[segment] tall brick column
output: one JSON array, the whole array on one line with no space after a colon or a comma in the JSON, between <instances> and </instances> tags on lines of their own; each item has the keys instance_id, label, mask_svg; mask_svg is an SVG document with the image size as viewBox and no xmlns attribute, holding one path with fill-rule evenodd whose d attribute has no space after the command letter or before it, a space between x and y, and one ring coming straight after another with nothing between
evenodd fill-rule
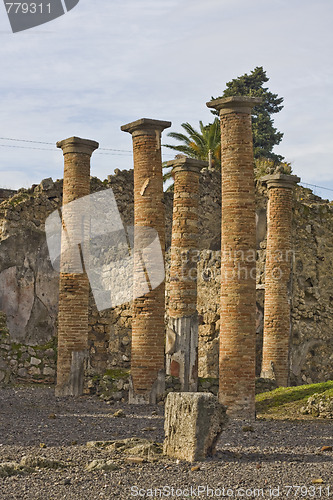
<instances>
[{"instance_id":1,"label":"tall brick column","mask_svg":"<svg viewBox=\"0 0 333 500\"><path fill-rule=\"evenodd\" d=\"M76 137L72 137L56 143L63 150L64 160L63 201L63 228L66 232L66 237L62 238L61 247L60 280L59 295L58 330L58 352L56 396L82 395L83 385L83 369L88 347L88 318L89 284L87 276L82 267L81 253L78 243L81 239L83 245L85 236L89 228L85 226L84 222L77 210L72 209L70 203L77 199L90 194L90 160L92 152L100 146L97 142Z\"/></svg>"},{"instance_id":2,"label":"tall brick column","mask_svg":"<svg viewBox=\"0 0 333 500\"><path fill-rule=\"evenodd\" d=\"M251 419L255 418L255 344L256 326L255 322L256 304L256 230L253 147L251 121L251 108L262 101L258 98L240 97L230 97L213 100L206 106L219 110L221 122L222 174L222 232L221 255L221 320L219 366L219 401L228 406L228 412L231 416Z\"/></svg>"},{"instance_id":3,"label":"tall brick column","mask_svg":"<svg viewBox=\"0 0 333 500\"><path fill-rule=\"evenodd\" d=\"M145 276L140 275L140 264L134 260L134 293L132 325L131 377L129 395L129 403L136 404L156 403L157 397L164 392L165 380L164 344L165 340L165 327L164 323L165 305L165 282L141 297L136 298L135 291L136 282L144 280ZM132 135L134 163L134 222L135 228L134 251L141 244L139 227L149 227L155 229L158 233L164 258L165 250L165 215L161 152L161 134L164 129L171 126L171 122L143 118L131 123L122 126L121 130L128 132Z\"/></svg>"},{"instance_id":4,"label":"tall brick column","mask_svg":"<svg viewBox=\"0 0 333 500\"><path fill-rule=\"evenodd\" d=\"M265 272L265 294L262 368L261 377L275 379L278 385L286 387L289 383L289 346L291 326L291 316L288 286L290 281L292 258L292 207L293 189L296 183L300 181L300 177L278 173L271 175L267 175L261 179L267 186L269 195L268 210L268 223Z\"/></svg>"},{"instance_id":5,"label":"tall brick column","mask_svg":"<svg viewBox=\"0 0 333 500\"><path fill-rule=\"evenodd\" d=\"M197 290L198 223L199 185L200 170L208 166L206 162L190 158L183 157L169 161L166 165L173 167L174 185L173 217L172 232L170 278L169 315L166 344L166 372L171 375L179 377L182 391L196 391L198 379L198 321L196 308Z\"/></svg>"}]
</instances>

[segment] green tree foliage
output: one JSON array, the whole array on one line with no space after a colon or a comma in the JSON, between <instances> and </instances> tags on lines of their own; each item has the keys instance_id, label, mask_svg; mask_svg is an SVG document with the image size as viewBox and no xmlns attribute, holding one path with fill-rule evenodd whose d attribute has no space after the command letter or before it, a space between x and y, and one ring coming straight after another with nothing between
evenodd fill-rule
<instances>
[{"instance_id":1,"label":"green tree foliage","mask_svg":"<svg viewBox=\"0 0 333 500\"><path fill-rule=\"evenodd\" d=\"M280 111L283 107L283 98L269 91L268 88L263 86L269 80L263 67L256 67L250 74L246 74L230 81L226 84L226 88L220 97L241 96L260 97L263 99L263 103L253 108L252 115L253 145L254 143L254 156L256 159L263 158L270 159L277 163L281 162L285 158L272 152L273 147L281 142L283 134L274 127L271 115ZM215 110L211 113L218 114Z\"/></svg>"}]
</instances>

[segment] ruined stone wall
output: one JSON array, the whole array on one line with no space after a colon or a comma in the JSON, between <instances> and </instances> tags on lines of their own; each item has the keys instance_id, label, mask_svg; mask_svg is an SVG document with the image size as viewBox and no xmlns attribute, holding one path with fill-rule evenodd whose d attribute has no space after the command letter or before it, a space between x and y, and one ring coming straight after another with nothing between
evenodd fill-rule
<instances>
[{"instance_id":1,"label":"ruined stone wall","mask_svg":"<svg viewBox=\"0 0 333 500\"><path fill-rule=\"evenodd\" d=\"M333 251L333 203L328 203L318 197L312 195L309 191L298 187L294 214L293 237L295 244L295 253L293 267L292 296L292 325L291 372L292 382L303 382L310 383L324 380L333 379Z\"/></svg>"},{"instance_id":2,"label":"ruined stone wall","mask_svg":"<svg viewBox=\"0 0 333 500\"><path fill-rule=\"evenodd\" d=\"M61 206L62 181L43 180L40 185L27 190L22 190L0 205L0 310L7 314L7 333L1 333L0 352L0 379L18 377L51 380L55 364L55 343L58 284L58 275L53 269L49 260L44 228L45 217ZM293 233L295 252L293 265L292 304L291 383L315 382L333 378L333 285L333 204L314 196L309 190L297 186L295 194ZM200 181L199 239L198 272L199 353L199 377L217 377L218 357L220 266L220 224L221 202L219 173L203 170ZM89 339L92 372L103 371L107 368L129 368L131 333L131 307L129 303L99 313L91 298L89 321ZM266 208L267 200L265 188L257 184L257 375L260 371L264 297L264 269L266 242ZM104 182L91 177L91 192L112 187L124 225L133 225L133 171L117 171ZM168 276L172 215L172 193L165 193L166 217L166 271ZM29 363L32 357L42 361L36 365ZM103 355L107 346L107 358Z\"/></svg>"},{"instance_id":3,"label":"ruined stone wall","mask_svg":"<svg viewBox=\"0 0 333 500\"><path fill-rule=\"evenodd\" d=\"M15 195L17 191L16 190L6 189L1 189L0 187L0 203L5 200L9 198L10 198Z\"/></svg>"},{"instance_id":4,"label":"ruined stone wall","mask_svg":"<svg viewBox=\"0 0 333 500\"><path fill-rule=\"evenodd\" d=\"M293 275L289 290L292 314L290 360L290 376L292 385L333 379L333 298L332 293L333 275L333 203L316 196L308 189L298 186L295 191L293 207ZM218 349L219 321L220 251L202 251L198 267L198 310L201 322L199 329L199 376L204 377L218 377ZM257 182L257 288L256 293L257 315L257 344L256 375L260 376L264 309L266 241L266 218L267 196L266 189Z\"/></svg>"},{"instance_id":5,"label":"ruined stone wall","mask_svg":"<svg viewBox=\"0 0 333 500\"><path fill-rule=\"evenodd\" d=\"M55 336L48 343L41 345L26 345L15 342L11 339L6 323L6 317L4 313L0 312L0 384L6 384L19 381L31 380L42 381L48 383L53 383L55 378L56 368L56 355Z\"/></svg>"},{"instance_id":6,"label":"ruined stone wall","mask_svg":"<svg viewBox=\"0 0 333 500\"><path fill-rule=\"evenodd\" d=\"M30 345L42 344L48 342L55 333L55 320L57 309L58 283L58 276L50 264L46 242L44 224L46 217L60 206L61 202L62 182L46 179L36 186L27 190L23 189L0 205L0 310L5 312L7 316L7 323L11 338L15 342Z\"/></svg>"}]
</instances>

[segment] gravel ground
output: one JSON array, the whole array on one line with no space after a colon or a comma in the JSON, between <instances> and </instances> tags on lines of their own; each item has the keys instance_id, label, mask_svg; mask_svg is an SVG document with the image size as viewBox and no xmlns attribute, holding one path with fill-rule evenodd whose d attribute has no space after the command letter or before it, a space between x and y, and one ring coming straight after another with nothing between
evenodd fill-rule
<instances>
[{"instance_id":1,"label":"gravel ground","mask_svg":"<svg viewBox=\"0 0 333 500\"><path fill-rule=\"evenodd\" d=\"M321 451L324 446L333 447L333 421L255 421L252 430L243 431L244 422L231 420L219 440L216 456L199 464L191 464L163 458L150 462L128 463L124 456L113 455L108 451L85 446L88 441L103 440L118 440L135 436L159 442L163 442L163 406L129 406L125 404L110 406L93 396L85 396L78 398L55 398L53 388L39 387L0 389L0 500L11 499L68 499L93 500L101 498L127 500L133 498L253 498L333 498L333 451ZM1 465L5 462L20 462L24 456L39 460L38 465L12 475L1 477ZM87 465L93 461L102 459L110 461L112 470L86 470ZM119 419L112 416L117 409L124 409L125 416ZM52 461L61 461L62 467L50 468Z\"/></svg>"}]
</instances>

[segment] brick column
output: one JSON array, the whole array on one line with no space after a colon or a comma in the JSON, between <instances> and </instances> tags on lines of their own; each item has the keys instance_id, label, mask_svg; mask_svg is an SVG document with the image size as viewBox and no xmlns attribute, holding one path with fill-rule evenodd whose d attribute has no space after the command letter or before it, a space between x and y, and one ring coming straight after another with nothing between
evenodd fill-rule
<instances>
[{"instance_id":1,"label":"brick column","mask_svg":"<svg viewBox=\"0 0 333 500\"><path fill-rule=\"evenodd\" d=\"M136 404L156 403L157 397L164 392L165 368L164 357L165 327L164 323L165 305L165 282L137 299L135 293L136 282L140 285L146 278L140 270L142 266L134 258L134 291L132 329L131 376L129 395L129 403ZM135 256L137 256L136 250L142 242L139 230L140 226L153 228L158 233L163 254L165 253L165 215L161 152L161 134L164 129L171 126L171 122L162 121L143 118L131 123L122 126L121 130L128 132L132 135L134 163L134 215L135 235L134 244Z\"/></svg>"},{"instance_id":2,"label":"brick column","mask_svg":"<svg viewBox=\"0 0 333 500\"><path fill-rule=\"evenodd\" d=\"M85 227L84 220L79 213L68 204L77 199L90 194L90 158L93 151L99 146L97 142L76 137L72 137L56 143L63 150L64 160L63 201L63 228L67 237L62 238L61 250L58 325L58 351L56 396L82 395L83 385L83 369L88 347L88 319L89 285L88 278L82 267L81 253L78 245L81 239L83 245L86 233L89 228ZM68 240L71 240L71 247L68 246Z\"/></svg>"},{"instance_id":3,"label":"brick column","mask_svg":"<svg viewBox=\"0 0 333 500\"><path fill-rule=\"evenodd\" d=\"M300 177L278 173L266 176L261 179L267 186L269 195L268 210L268 222L265 271L265 295L264 318L263 348L261 377L275 379L278 385L287 386L289 382L289 346L291 327L291 316L288 286L290 282L292 258L292 207L293 189L296 183L300 181Z\"/></svg>"},{"instance_id":4,"label":"brick column","mask_svg":"<svg viewBox=\"0 0 333 500\"><path fill-rule=\"evenodd\" d=\"M251 108L262 101L258 98L240 97L230 97L213 100L206 105L219 110L221 122L222 172L222 232L221 255L221 320L219 366L219 401L228 407L228 413L235 417L251 419L255 418L255 358L256 326L255 322L256 304L256 230L253 147L251 121Z\"/></svg>"},{"instance_id":5,"label":"brick column","mask_svg":"<svg viewBox=\"0 0 333 500\"><path fill-rule=\"evenodd\" d=\"M196 308L197 292L198 227L199 182L200 170L207 166L207 162L185 157L167 162L168 167L173 167L174 185L173 216L171 252L169 311L166 345L166 372L171 375L179 377L182 391L196 391L198 379L198 321Z\"/></svg>"}]
</instances>

